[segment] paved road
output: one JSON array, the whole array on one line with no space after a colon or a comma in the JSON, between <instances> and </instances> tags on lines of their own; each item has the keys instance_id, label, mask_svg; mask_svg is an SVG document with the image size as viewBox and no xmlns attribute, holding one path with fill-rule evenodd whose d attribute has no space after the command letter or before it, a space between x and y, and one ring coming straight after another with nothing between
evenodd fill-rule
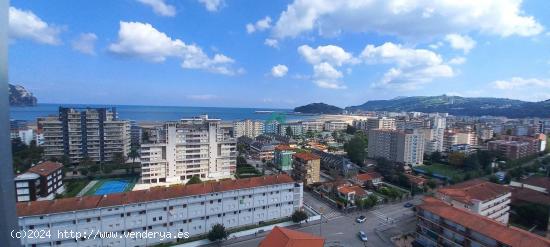
<instances>
[{"instance_id":1,"label":"paved road","mask_svg":"<svg viewBox=\"0 0 550 247\"><path fill-rule=\"evenodd\" d=\"M367 212L344 214L331 218L321 225L315 224L303 227L297 230L318 235L323 235L326 239L326 246L337 247L344 246L348 247L363 246L391 246L390 238L398 234L412 232L415 228L414 212L409 208L402 207L408 201L404 201L400 203L389 205L382 205L375 209ZM224 243L224 246L239 247L256 247L268 232L261 236L236 243ZM357 233L361 230L367 233L369 240L367 244L359 240ZM365 215L367 219L366 223L356 223L354 219L360 215ZM421 197L419 196L409 201L415 204L420 203Z\"/></svg>"}]
</instances>

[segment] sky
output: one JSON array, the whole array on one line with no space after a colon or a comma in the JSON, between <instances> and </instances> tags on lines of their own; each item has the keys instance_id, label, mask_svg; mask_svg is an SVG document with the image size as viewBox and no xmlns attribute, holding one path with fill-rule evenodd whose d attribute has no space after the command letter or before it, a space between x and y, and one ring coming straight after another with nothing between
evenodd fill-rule
<instances>
[{"instance_id":1,"label":"sky","mask_svg":"<svg viewBox=\"0 0 550 247\"><path fill-rule=\"evenodd\" d=\"M455 95L469 97L502 97L531 101L550 100L550 1L542 0L408 0L296 0L274 1L230 0L112 0L78 1L71 0L39 1L11 0L9 12L9 77L11 83L25 86L43 103L105 104L290 108L313 102L323 102L341 107L361 104L369 100L388 99L403 96Z\"/></svg>"}]
</instances>

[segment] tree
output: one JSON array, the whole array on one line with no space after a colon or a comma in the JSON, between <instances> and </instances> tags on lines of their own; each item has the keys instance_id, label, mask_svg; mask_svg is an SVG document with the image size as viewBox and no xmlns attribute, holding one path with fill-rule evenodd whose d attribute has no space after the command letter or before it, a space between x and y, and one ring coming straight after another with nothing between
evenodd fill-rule
<instances>
[{"instance_id":1,"label":"tree","mask_svg":"<svg viewBox=\"0 0 550 247\"><path fill-rule=\"evenodd\" d=\"M479 160L478 154L476 153L474 153L466 157L464 164L467 169L475 171L475 170L479 170L481 167Z\"/></svg>"},{"instance_id":2,"label":"tree","mask_svg":"<svg viewBox=\"0 0 550 247\"><path fill-rule=\"evenodd\" d=\"M285 130L285 132L286 136L291 137L293 136L293 132L290 126L287 126Z\"/></svg>"},{"instance_id":3,"label":"tree","mask_svg":"<svg viewBox=\"0 0 550 247\"><path fill-rule=\"evenodd\" d=\"M427 186L431 189L432 189L436 188L437 184L436 183L433 179L431 179L427 181Z\"/></svg>"},{"instance_id":4,"label":"tree","mask_svg":"<svg viewBox=\"0 0 550 247\"><path fill-rule=\"evenodd\" d=\"M497 176L496 175L492 175L489 177L489 181L493 183L497 183L498 184L500 182Z\"/></svg>"},{"instance_id":5,"label":"tree","mask_svg":"<svg viewBox=\"0 0 550 247\"><path fill-rule=\"evenodd\" d=\"M202 183L202 182L199 176L198 175L194 175L187 183L187 185L194 184L198 184Z\"/></svg>"},{"instance_id":6,"label":"tree","mask_svg":"<svg viewBox=\"0 0 550 247\"><path fill-rule=\"evenodd\" d=\"M453 152L448 155L449 164L450 164L456 167L461 167L464 165L465 159L465 154L460 152Z\"/></svg>"},{"instance_id":7,"label":"tree","mask_svg":"<svg viewBox=\"0 0 550 247\"><path fill-rule=\"evenodd\" d=\"M299 210L295 210L291 217L293 222L295 223L299 223L307 219L308 218L307 214L303 211Z\"/></svg>"},{"instance_id":8,"label":"tree","mask_svg":"<svg viewBox=\"0 0 550 247\"><path fill-rule=\"evenodd\" d=\"M122 152L117 152L113 154L112 163L114 163L116 165L124 165L126 160L125 159L125 158Z\"/></svg>"},{"instance_id":9,"label":"tree","mask_svg":"<svg viewBox=\"0 0 550 247\"><path fill-rule=\"evenodd\" d=\"M346 133L351 135L355 134L355 133L357 130L354 126L350 125L347 125L346 132Z\"/></svg>"},{"instance_id":10,"label":"tree","mask_svg":"<svg viewBox=\"0 0 550 247\"><path fill-rule=\"evenodd\" d=\"M351 161L357 164L363 164L365 158L366 158L367 154L366 150L367 146L367 141L363 134L356 134L350 141L344 144L344 149L347 153L348 156Z\"/></svg>"},{"instance_id":11,"label":"tree","mask_svg":"<svg viewBox=\"0 0 550 247\"><path fill-rule=\"evenodd\" d=\"M207 237L211 242L217 241L218 243L219 244L221 240L227 239L227 238L229 235L225 228L222 224L216 224L212 226L212 228L208 233Z\"/></svg>"},{"instance_id":12,"label":"tree","mask_svg":"<svg viewBox=\"0 0 550 247\"><path fill-rule=\"evenodd\" d=\"M129 156L130 159L132 159L132 166L131 171L132 175L134 173L135 161L139 156L140 158L140 155L137 148L136 147L132 147L130 151L128 156Z\"/></svg>"},{"instance_id":13,"label":"tree","mask_svg":"<svg viewBox=\"0 0 550 247\"><path fill-rule=\"evenodd\" d=\"M242 166L246 166L247 165L247 161L246 160L243 156L239 155L237 158L236 163L238 167Z\"/></svg>"},{"instance_id":14,"label":"tree","mask_svg":"<svg viewBox=\"0 0 550 247\"><path fill-rule=\"evenodd\" d=\"M442 157L441 153L439 151L435 151L430 154L429 158L432 162L436 163L441 161Z\"/></svg>"}]
</instances>

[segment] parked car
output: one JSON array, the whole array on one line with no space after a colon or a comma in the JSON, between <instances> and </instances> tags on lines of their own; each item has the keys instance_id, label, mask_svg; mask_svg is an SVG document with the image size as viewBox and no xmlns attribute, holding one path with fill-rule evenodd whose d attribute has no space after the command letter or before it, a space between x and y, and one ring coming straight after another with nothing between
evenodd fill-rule
<instances>
[{"instance_id":1,"label":"parked car","mask_svg":"<svg viewBox=\"0 0 550 247\"><path fill-rule=\"evenodd\" d=\"M409 208L413 207L414 205L412 203L408 202L404 204L404 207Z\"/></svg>"},{"instance_id":2,"label":"parked car","mask_svg":"<svg viewBox=\"0 0 550 247\"><path fill-rule=\"evenodd\" d=\"M363 215L362 215L358 217L357 216L356 221L358 223L362 223L366 221L366 217Z\"/></svg>"},{"instance_id":3,"label":"parked car","mask_svg":"<svg viewBox=\"0 0 550 247\"><path fill-rule=\"evenodd\" d=\"M362 231L359 231L358 234L359 238L364 242L367 242L368 240L366 233Z\"/></svg>"}]
</instances>

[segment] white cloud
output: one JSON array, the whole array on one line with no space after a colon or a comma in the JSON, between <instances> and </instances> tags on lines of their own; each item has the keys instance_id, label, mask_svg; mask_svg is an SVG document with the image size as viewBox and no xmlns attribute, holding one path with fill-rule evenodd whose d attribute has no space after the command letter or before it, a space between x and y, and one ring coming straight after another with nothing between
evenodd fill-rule
<instances>
[{"instance_id":1,"label":"white cloud","mask_svg":"<svg viewBox=\"0 0 550 247\"><path fill-rule=\"evenodd\" d=\"M334 45L318 46L317 48L313 48L307 45L298 46L298 52L309 64L313 65L313 74L312 78L314 83L318 86L323 88L338 89L346 88L341 81L343 74L336 68L348 64L355 64L359 61L350 53L346 52L343 48Z\"/></svg>"},{"instance_id":2,"label":"white cloud","mask_svg":"<svg viewBox=\"0 0 550 247\"><path fill-rule=\"evenodd\" d=\"M453 34L449 34L445 36L445 39L450 45L453 49L461 50L465 53L469 53L468 52L475 47L476 43L473 39L466 35Z\"/></svg>"},{"instance_id":3,"label":"white cloud","mask_svg":"<svg viewBox=\"0 0 550 247\"><path fill-rule=\"evenodd\" d=\"M451 1L433 0L412 0L408 1L398 0L343 1L325 0L294 0L280 15L273 29L273 35L278 38L295 37L301 34L317 30L320 35L328 36L344 32L375 32L386 35L394 35L406 38L428 38L453 33L478 32L497 35L505 37L513 35L524 36L532 36L541 33L545 28L532 16L525 13L521 6L522 0Z\"/></svg>"},{"instance_id":4,"label":"white cloud","mask_svg":"<svg viewBox=\"0 0 550 247\"><path fill-rule=\"evenodd\" d=\"M355 63L356 61L351 54L347 52L342 48L338 46L333 45L319 46L315 49L307 45L303 45L298 48L298 53L304 57L308 63L313 64L318 64L324 62L326 62L332 65L340 66L345 63Z\"/></svg>"},{"instance_id":5,"label":"white cloud","mask_svg":"<svg viewBox=\"0 0 550 247\"><path fill-rule=\"evenodd\" d=\"M264 18L259 20L255 23L248 23L246 26L247 33L253 33L257 31L263 31L270 28L272 20L271 19L268 15Z\"/></svg>"},{"instance_id":6,"label":"white cloud","mask_svg":"<svg viewBox=\"0 0 550 247\"><path fill-rule=\"evenodd\" d=\"M40 18L30 11L21 10L14 7L9 7L9 35L10 39L29 39L39 43L47 44L52 45L57 45L62 43L59 37L61 30L60 28L49 24L45 22Z\"/></svg>"},{"instance_id":7,"label":"white cloud","mask_svg":"<svg viewBox=\"0 0 550 247\"><path fill-rule=\"evenodd\" d=\"M166 16L171 17L176 15L176 11L175 7L166 3L165 0L136 0L139 2L152 8L154 13L161 16Z\"/></svg>"},{"instance_id":8,"label":"white cloud","mask_svg":"<svg viewBox=\"0 0 550 247\"><path fill-rule=\"evenodd\" d=\"M233 59L222 54L216 54L211 58L198 46L194 44L185 44L182 40L169 38L165 33L159 31L148 23L132 22L125 22L121 21L118 36L118 40L114 43L110 44L108 49L113 53L123 56L132 57L138 57L153 62L162 62L171 57L177 58L182 60L181 66L185 69L199 69L221 74L231 75L243 73L243 69L235 70L230 65L234 63Z\"/></svg>"},{"instance_id":9,"label":"white cloud","mask_svg":"<svg viewBox=\"0 0 550 247\"><path fill-rule=\"evenodd\" d=\"M445 64L440 55L430 50L406 48L398 44L388 42L379 46L367 45L359 57L364 59L367 64L390 64L394 66L387 71L379 82L373 86L394 88L406 90L411 90L415 89L420 85L431 82L435 78L446 77L450 77L454 76L454 71L449 65Z\"/></svg>"},{"instance_id":10,"label":"white cloud","mask_svg":"<svg viewBox=\"0 0 550 247\"><path fill-rule=\"evenodd\" d=\"M433 44L430 44L429 47L430 48L434 50L436 50L443 46L443 42L440 41Z\"/></svg>"},{"instance_id":11,"label":"white cloud","mask_svg":"<svg viewBox=\"0 0 550 247\"><path fill-rule=\"evenodd\" d=\"M270 47L277 48L279 48L279 45L277 40L276 39L272 39L269 38L265 39L264 44Z\"/></svg>"},{"instance_id":12,"label":"white cloud","mask_svg":"<svg viewBox=\"0 0 550 247\"><path fill-rule=\"evenodd\" d=\"M199 2L203 4L207 10L211 12L215 12L219 10L225 5L225 1L223 0L199 0Z\"/></svg>"},{"instance_id":13,"label":"white cloud","mask_svg":"<svg viewBox=\"0 0 550 247\"><path fill-rule=\"evenodd\" d=\"M271 73L273 77L283 77L287 74L288 70L288 67L285 65L279 64L271 68Z\"/></svg>"},{"instance_id":14,"label":"white cloud","mask_svg":"<svg viewBox=\"0 0 550 247\"><path fill-rule=\"evenodd\" d=\"M95 43L97 39L97 38L96 34L92 33L81 33L78 37L78 38L72 41L71 44L73 49L82 53L90 55L95 55Z\"/></svg>"},{"instance_id":15,"label":"white cloud","mask_svg":"<svg viewBox=\"0 0 550 247\"><path fill-rule=\"evenodd\" d=\"M345 89L346 87L339 81L343 76L342 72L341 72L336 69L330 64L326 62L322 62L322 63L314 65L313 70L314 70L313 81L316 85L322 88L337 89Z\"/></svg>"},{"instance_id":16,"label":"white cloud","mask_svg":"<svg viewBox=\"0 0 550 247\"><path fill-rule=\"evenodd\" d=\"M550 86L550 79L525 78L519 77L514 77L509 80L498 80L493 82L493 87L497 89L504 90L506 90L522 88L524 89L528 87L536 87L549 88Z\"/></svg>"},{"instance_id":17,"label":"white cloud","mask_svg":"<svg viewBox=\"0 0 550 247\"><path fill-rule=\"evenodd\" d=\"M464 64L466 62L466 58L462 57L456 57L454 58L453 58L448 62L449 64L458 65Z\"/></svg>"}]
</instances>

